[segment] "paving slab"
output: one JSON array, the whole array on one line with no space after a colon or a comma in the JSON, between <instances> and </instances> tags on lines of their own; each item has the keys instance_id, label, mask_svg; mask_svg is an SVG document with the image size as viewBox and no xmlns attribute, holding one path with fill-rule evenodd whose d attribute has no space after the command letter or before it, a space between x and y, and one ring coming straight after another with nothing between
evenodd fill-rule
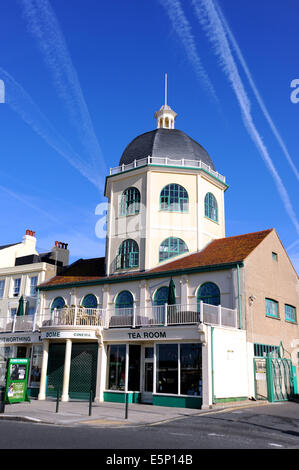
<instances>
[{"instance_id":1,"label":"paving slab","mask_svg":"<svg viewBox=\"0 0 299 470\"><path fill-rule=\"evenodd\" d=\"M58 412L56 412L56 400L41 400L31 399L31 402L25 402L5 405L4 413L0 413L0 419L29 421L39 423L58 425L74 425L79 424L83 425L106 426L132 426L155 425L172 420L176 420L191 416L232 409L264 405L269 402L235 402L216 405L210 409L205 410L182 408L157 406L142 404L129 404L127 420L125 417L125 404L108 402L92 404L91 415L89 415L89 402L76 400L71 400L68 402L59 402Z\"/></svg>"}]
</instances>

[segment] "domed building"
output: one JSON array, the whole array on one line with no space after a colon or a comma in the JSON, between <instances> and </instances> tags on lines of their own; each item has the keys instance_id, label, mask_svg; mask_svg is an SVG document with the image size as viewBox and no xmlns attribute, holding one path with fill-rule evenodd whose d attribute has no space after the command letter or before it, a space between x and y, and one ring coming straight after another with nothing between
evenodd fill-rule
<instances>
[{"instance_id":1,"label":"domed building","mask_svg":"<svg viewBox=\"0 0 299 470\"><path fill-rule=\"evenodd\" d=\"M106 275L118 272L144 270L150 269L172 258L199 251L213 239L225 237L224 193L227 188L225 177L218 173L208 152L197 142L181 130L175 129L175 121L177 114L165 103L155 114L158 128L135 137L124 149L118 167L111 169L106 182L105 194L109 202L109 210L106 252Z\"/></svg>"},{"instance_id":2,"label":"domed building","mask_svg":"<svg viewBox=\"0 0 299 470\"><path fill-rule=\"evenodd\" d=\"M269 362L285 348L295 364L299 353L297 313L298 309L298 277L274 229L225 237L224 194L227 188L225 177L220 174L207 150L184 132L175 128L176 113L165 103L155 114L157 128L137 136L125 147L117 167L111 169L106 179L105 195L109 201L105 257L77 261L40 286L40 313L34 322L39 331L38 339L43 349L38 359L40 366L39 400L44 400L62 390L62 402L72 398L89 399L91 389L96 401L148 403L173 407L208 408L220 402L254 399L284 400L290 397L296 381L290 359L281 358L281 365L290 372L284 383L285 394L277 398L278 368ZM264 381L266 377L273 377L272 383Z\"/></svg>"}]
</instances>

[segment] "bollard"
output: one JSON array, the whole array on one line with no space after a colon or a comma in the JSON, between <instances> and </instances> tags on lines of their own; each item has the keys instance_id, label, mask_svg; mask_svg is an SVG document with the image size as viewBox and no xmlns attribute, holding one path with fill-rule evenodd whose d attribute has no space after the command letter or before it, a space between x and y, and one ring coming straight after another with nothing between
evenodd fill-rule
<instances>
[{"instance_id":1,"label":"bollard","mask_svg":"<svg viewBox=\"0 0 299 470\"><path fill-rule=\"evenodd\" d=\"M128 398L129 394L128 393L124 394L126 395L125 398L125 419L129 418L128 417Z\"/></svg>"},{"instance_id":2,"label":"bollard","mask_svg":"<svg viewBox=\"0 0 299 470\"><path fill-rule=\"evenodd\" d=\"M59 400L60 390L59 386L57 390L56 405L56 413L58 413L59 407Z\"/></svg>"},{"instance_id":3,"label":"bollard","mask_svg":"<svg viewBox=\"0 0 299 470\"><path fill-rule=\"evenodd\" d=\"M89 416L91 416L92 410L92 404L93 392L94 391L90 390L89 399Z\"/></svg>"}]
</instances>

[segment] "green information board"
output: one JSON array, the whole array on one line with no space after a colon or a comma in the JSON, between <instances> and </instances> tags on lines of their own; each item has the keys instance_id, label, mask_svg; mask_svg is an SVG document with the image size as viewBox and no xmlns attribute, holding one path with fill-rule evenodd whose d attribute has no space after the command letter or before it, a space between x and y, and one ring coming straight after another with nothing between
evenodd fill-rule
<instances>
[{"instance_id":1,"label":"green information board","mask_svg":"<svg viewBox=\"0 0 299 470\"><path fill-rule=\"evenodd\" d=\"M24 358L20 359L16 358L9 358L8 361L6 383L5 403L14 403L26 401L30 401L27 394L27 386L29 367L29 358L24 359Z\"/></svg>"}]
</instances>

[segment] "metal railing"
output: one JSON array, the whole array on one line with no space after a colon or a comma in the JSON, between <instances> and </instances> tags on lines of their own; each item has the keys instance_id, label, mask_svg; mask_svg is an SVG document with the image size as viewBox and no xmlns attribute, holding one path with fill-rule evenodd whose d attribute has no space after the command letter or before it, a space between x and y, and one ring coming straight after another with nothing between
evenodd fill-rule
<instances>
[{"instance_id":1,"label":"metal railing","mask_svg":"<svg viewBox=\"0 0 299 470\"><path fill-rule=\"evenodd\" d=\"M64 326L87 326L96 327L101 326L105 328L121 328L150 327L177 325L184 325L202 323L229 327L238 328L238 321L237 310L208 304L202 303L189 304L163 305L140 308L135 307L127 308L99 309L79 307L67 307L52 310L49 308L45 309L42 314L34 315L28 315L0 318L0 333L5 333L23 331L34 331L43 327Z\"/></svg>"},{"instance_id":2,"label":"metal railing","mask_svg":"<svg viewBox=\"0 0 299 470\"><path fill-rule=\"evenodd\" d=\"M237 328L238 324L237 310L223 307L221 305L215 306L201 302L197 304L183 304L154 306L143 308L132 307L132 308L106 310L103 328L124 327L139 327L158 326L183 325L201 323Z\"/></svg>"},{"instance_id":3,"label":"metal railing","mask_svg":"<svg viewBox=\"0 0 299 470\"><path fill-rule=\"evenodd\" d=\"M131 163L126 165L124 164L118 167L110 168L110 175L114 175L143 166L148 165L174 166L178 166L191 168L202 169L206 171L221 181L225 183L225 176L222 175L214 170L208 165L201 161L198 161L186 159L176 160L166 157L155 157L150 156L137 160L136 159Z\"/></svg>"},{"instance_id":4,"label":"metal railing","mask_svg":"<svg viewBox=\"0 0 299 470\"><path fill-rule=\"evenodd\" d=\"M45 309L45 311L37 317L36 322L39 327L56 326L102 326L103 320L103 310L96 308L90 308L80 307L66 307L59 309Z\"/></svg>"}]
</instances>

